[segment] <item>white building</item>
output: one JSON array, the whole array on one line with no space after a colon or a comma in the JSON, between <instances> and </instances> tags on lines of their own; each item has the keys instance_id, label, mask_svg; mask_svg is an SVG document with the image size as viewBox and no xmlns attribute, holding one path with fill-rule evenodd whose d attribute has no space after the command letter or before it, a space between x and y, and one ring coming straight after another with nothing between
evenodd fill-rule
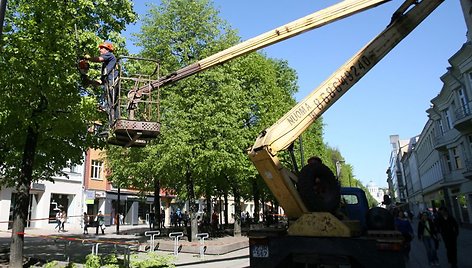
<instances>
[{"instance_id":1,"label":"white building","mask_svg":"<svg viewBox=\"0 0 472 268\"><path fill-rule=\"evenodd\" d=\"M370 181L366 186L368 191L371 195L377 202L379 204L381 204L383 200L383 197L385 193L385 191L377 186L373 181Z\"/></svg>"},{"instance_id":2,"label":"white building","mask_svg":"<svg viewBox=\"0 0 472 268\"><path fill-rule=\"evenodd\" d=\"M60 206L67 212L68 218L65 228L67 231L67 225L80 225L82 212L84 207L83 188L83 165L68 168L63 171L70 177L54 177L55 182L45 181L39 181L31 185L29 207L28 219L26 227L37 228L54 228L55 224L55 215ZM0 190L0 231L8 231L11 227L11 222L13 213L12 208L16 198L16 194L12 188L9 188Z\"/></svg>"}]
</instances>

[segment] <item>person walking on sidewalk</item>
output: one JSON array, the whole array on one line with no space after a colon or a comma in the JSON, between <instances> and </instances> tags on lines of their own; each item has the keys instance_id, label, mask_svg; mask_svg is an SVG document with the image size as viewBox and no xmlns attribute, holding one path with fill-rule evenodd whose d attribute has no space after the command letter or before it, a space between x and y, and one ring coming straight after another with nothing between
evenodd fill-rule
<instances>
[{"instance_id":1,"label":"person walking on sidewalk","mask_svg":"<svg viewBox=\"0 0 472 268\"><path fill-rule=\"evenodd\" d=\"M61 227L60 230L61 228L64 233L65 231L65 224L67 220L67 213L64 209L61 214L61 220L60 218L61 225Z\"/></svg>"},{"instance_id":2,"label":"person walking on sidewalk","mask_svg":"<svg viewBox=\"0 0 472 268\"><path fill-rule=\"evenodd\" d=\"M457 268L457 240L459 233L459 227L457 221L450 215L446 207L442 207L438 210L439 214L436 222L438 229L441 234L447 253L448 261L452 268Z\"/></svg>"},{"instance_id":3,"label":"person walking on sidewalk","mask_svg":"<svg viewBox=\"0 0 472 268\"><path fill-rule=\"evenodd\" d=\"M55 229L58 229L58 232L62 231L61 230L61 224L62 212L61 210L57 210L59 211L57 212L55 217L56 223Z\"/></svg>"},{"instance_id":4,"label":"person walking on sidewalk","mask_svg":"<svg viewBox=\"0 0 472 268\"><path fill-rule=\"evenodd\" d=\"M418 224L418 239L422 241L424 245L426 250L429 263L430 266L439 266L439 262L436 250L435 245L434 239L437 239L437 231L435 225L429 216L429 212L424 212L421 214L421 218Z\"/></svg>"},{"instance_id":5,"label":"person walking on sidewalk","mask_svg":"<svg viewBox=\"0 0 472 268\"><path fill-rule=\"evenodd\" d=\"M83 215L83 235L88 234L89 217L87 214L87 212L84 212Z\"/></svg>"},{"instance_id":6,"label":"person walking on sidewalk","mask_svg":"<svg viewBox=\"0 0 472 268\"><path fill-rule=\"evenodd\" d=\"M106 234L104 232L105 228L104 223L104 216L100 210L97 215L97 220L96 218L97 223L96 230L96 235L98 235L99 231L99 227L101 230L102 234Z\"/></svg>"},{"instance_id":7,"label":"person walking on sidewalk","mask_svg":"<svg viewBox=\"0 0 472 268\"><path fill-rule=\"evenodd\" d=\"M409 256L411 248L411 242L414 236L413 229L411 224L409 220L405 215L405 213L402 209L397 209L396 212L396 217L394 221L395 229L399 231L402 234L404 242L403 241L404 249L404 255L407 261L409 258Z\"/></svg>"}]
</instances>

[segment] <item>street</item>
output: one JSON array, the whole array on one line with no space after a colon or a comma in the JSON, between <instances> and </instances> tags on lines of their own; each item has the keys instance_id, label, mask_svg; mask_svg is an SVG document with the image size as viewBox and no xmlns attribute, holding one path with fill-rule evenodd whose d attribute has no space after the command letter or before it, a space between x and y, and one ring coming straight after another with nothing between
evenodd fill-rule
<instances>
[{"instance_id":1,"label":"street","mask_svg":"<svg viewBox=\"0 0 472 268\"><path fill-rule=\"evenodd\" d=\"M51 229L46 230L32 229L26 231L24 252L26 256L34 257L49 261L55 260L62 261L71 261L79 263L84 263L85 256L94 250L98 250L98 254L107 254L113 252L120 254L124 254L127 248L139 242L145 242L147 238L133 235L119 235L113 234L114 228L110 226L107 230L108 234L96 236L95 235L83 236L80 228L69 228L68 232L64 233L58 233ZM177 267L200 267L208 268L225 267L230 268L249 267L249 248L246 246L225 254L217 255L212 255L206 254L200 257L199 253L184 253L180 252L176 257L174 262ZM458 267L463 268L472 268L472 259L469 255L472 251L472 230L462 228L458 240ZM427 260L426 253L422 242L415 238L412 242L411 246L410 259L407 263L406 267L411 268L424 268L429 267ZM207 243L207 252L210 251L210 247L221 247L239 238L228 237L226 238L217 238ZM0 234L0 255L8 250L10 237L9 233L4 232ZM440 263L440 267L449 267L447 260L445 247L441 242L438 252ZM158 253L166 255L173 255L172 250L168 251L157 250ZM126 231L127 229L140 228L136 226L125 226L121 230ZM155 242L163 247L164 242L157 238ZM413 221L413 227L416 231L417 221ZM100 243L98 247L96 243ZM140 230L143 230L143 225ZM169 243L168 238L166 243Z\"/></svg>"}]
</instances>

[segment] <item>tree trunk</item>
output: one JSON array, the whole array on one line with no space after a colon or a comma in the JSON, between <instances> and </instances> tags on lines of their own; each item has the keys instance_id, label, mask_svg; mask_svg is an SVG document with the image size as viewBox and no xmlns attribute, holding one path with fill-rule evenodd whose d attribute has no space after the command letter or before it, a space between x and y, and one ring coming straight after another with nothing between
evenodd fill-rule
<instances>
[{"instance_id":1,"label":"tree trunk","mask_svg":"<svg viewBox=\"0 0 472 268\"><path fill-rule=\"evenodd\" d=\"M27 133L22 162L21 171L16 189L17 193L17 199L13 209L13 221L12 234L10 248L10 267L23 267L24 230L28 212L29 200L29 191L32 180L33 166L38 138L38 134L37 130L30 126Z\"/></svg>"},{"instance_id":2,"label":"tree trunk","mask_svg":"<svg viewBox=\"0 0 472 268\"><path fill-rule=\"evenodd\" d=\"M207 213L205 213L205 223L210 224L211 224L211 216L213 212L211 198L211 194L210 194L207 192L205 200L206 202L206 209Z\"/></svg>"},{"instance_id":3,"label":"tree trunk","mask_svg":"<svg viewBox=\"0 0 472 268\"><path fill-rule=\"evenodd\" d=\"M225 220L225 226L227 227L229 223L228 218L229 220L228 207L228 194L225 190L224 195L224 208L225 218L224 216Z\"/></svg>"},{"instance_id":4,"label":"tree trunk","mask_svg":"<svg viewBox=\"0 0 472 268\"><path fill-rule=\"evenodd\" d=\"M253 221L254 223L258 223L259 221L260 201L260 195L259 186L257 182L257 177L254 177L253 180L253 189L254 211L252 217L253 215Z\"/></svg>"},{"instance_id":5,"label":"tree trunk","mask_svg":"<svg viewBox=\"0 0 472 268\"><path fill-rule=\"evenodd\" d=\"M198 226L197 215L198 209L196 206L195 201L194 182L190 171L186 171L186 178L188 195L190 214L191 224L190 231L188 234L188 239L190 242L194 241L194 237L198 232Z\"/></svg>"},{"instance_id":6,"label":"tree trunk","mask_svg":"<svg viewBox=\"0 0 472 268\"><path fill-rule=\"evenodd\" d=\"M116 210L116 217L115 215L116 221L116 234L120 234L120 216L122 212L121 211L121 206L120 208L121 200L121 184L117 189L117 206L115 210Z\"/></svg>"},{"instance_id":7,"label":"tree trunk","mask_svg":"<svg viewBox=\"0 0 472 268\"><path fill-rule=\"evenodd\" d=\"M241 204L240 200L241 198L240 191L239 187L236 182L233 181L232 185L233 195L234 197L235 211L234 231L233 236L237 237L241 236Z\"/></svg>"}]
</instances>

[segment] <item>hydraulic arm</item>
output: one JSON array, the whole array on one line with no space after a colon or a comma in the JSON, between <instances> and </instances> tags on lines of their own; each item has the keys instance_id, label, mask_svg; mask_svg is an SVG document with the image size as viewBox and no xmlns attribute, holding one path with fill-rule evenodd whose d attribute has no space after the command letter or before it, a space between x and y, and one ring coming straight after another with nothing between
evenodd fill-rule
<instances>
[{"instance_id":1,"label":"hydraulic arm","mask_svg":"<svg viewBox=\"0 0 472 268\"><path fill-rule=\"evenodd\" d=\"M292 219L298 218L308 211L301 199L294 184L297 180L296 175L283 167L277 157L278 152L285 149L335 102L353 86L404 38L414 29L437 7L445 0L405 0L393 15L387 28L364 47L336 71L326 80L273 125L261 132L253 146L248 151L249 156L288 217ZM230 60L335 21L390 1L391 0L347 0L277 28L222 51L176 71L153 82L149 85L132 90L128 95L128 110L133 110L142 94L148 93L151 89L169 84Z\"/></svg>"},{"instance_id":2,"label":"hydraulic arm","mask_svg":"<svg viewBox=\"0 0 472 268\"><path fill-rule=\"evenodd\" d=\"M150 86L143 86L129 94L130 100L128 109L133 109L136 100L144 93L151 89L166 85L177 81L210 68L246 54L263 48L313 29L317 28L335 21L374 7L392 0L346 0L322 10L316 12L253 38L236 45L185 67L161 78Z\"/></svg>"},{"instance_id":3,"label":"hydraulic arm","mask_svg":"<svg viewBox=\"0 0 472 268\"><path fill-rule=\"evenodd\" d=\"M364 47L336 71L309 95L301 101L272 126L262 132L249 152L249 156L268 186L275 196L289 218L298 218L304 213L308 212L292 182L297 180L295 175L281 165L277 157L278 152L287 148L290 144L333 104L355 84L436 8L441 4L444 0L431 0L413 1L407 0L406 3L415 5L410 9L404 3L394 15L388 27Z\"/></svg>"}]
</instances>

